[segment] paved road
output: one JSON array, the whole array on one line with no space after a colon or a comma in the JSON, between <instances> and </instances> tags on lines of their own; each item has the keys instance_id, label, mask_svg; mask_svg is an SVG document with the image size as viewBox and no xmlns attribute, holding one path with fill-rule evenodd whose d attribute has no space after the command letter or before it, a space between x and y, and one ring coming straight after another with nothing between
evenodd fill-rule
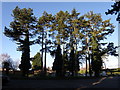
<instances>
[{"instance_id":1,"label":"paved road","mask_svg":"<svg viewBox=\"0 0 120 90\"><path fill-rule=\"evenodd\" d=\"M112 77L105 77L98 81L99 82L94 82L91 87L92 88L119 88L119 90L120 90L120 77L114 77L110 76Z\"/></svg>"},{"instance_id":2,"label":"paved road","mask_svg":"<svg viewBox=\"0 0 120 90\"><path fill-rule=\"evenodd\" d=\"M82 88L120 88L120 77L104 77L101 79L87 79L71 80L10 80L12 81L5 86L3 86L3 90L14 90L12 89L16 90L25 88L23 89L28 90L29 87L29 90L39 90L41 88L75 88L76 90L80 90Z\"/></svg>"}]
</instances>

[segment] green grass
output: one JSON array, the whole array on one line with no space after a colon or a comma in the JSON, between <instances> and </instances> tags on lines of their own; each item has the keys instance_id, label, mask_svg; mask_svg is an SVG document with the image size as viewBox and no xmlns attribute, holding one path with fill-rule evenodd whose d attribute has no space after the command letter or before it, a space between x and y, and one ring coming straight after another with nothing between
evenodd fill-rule
<instances>
[{"instance_id":1,"label":"green grass","mask_svg":"<svg viewBox=\"0 0 120 90\"><path fill-rule=\"evenodd\" d=\"M81 70L79 71L78 72L78 73L83 74L85 74L86 71L85 70Z\"/></svg>"},{"instance_id":2,"label":"green grass","mask_svg":"<svg viewBox=\"0 0 120 90\"><path fill-rule=\"evenodd\" d=\"M96 77L89 77L81 76L71 77L73 76L69 77L55 77L49 76L47 73L47 76L41 76L40 73L30 74L29 73L29 77L23 77L20 71L17 71L17 73L16 71L14 75L13 72L10 72L9 75L10 79L21 80L63 80L61 79L66 80L75 79L73 80L77 79L75 80L80 79L91 79ZM81 70L77 73L84 74L85 72L85 70ZM116 74L120 74L120 72L113 72L112 74ZM108 75L112 75L111 74L110 72L107 72Z\"/></svg>"}]
</instances>

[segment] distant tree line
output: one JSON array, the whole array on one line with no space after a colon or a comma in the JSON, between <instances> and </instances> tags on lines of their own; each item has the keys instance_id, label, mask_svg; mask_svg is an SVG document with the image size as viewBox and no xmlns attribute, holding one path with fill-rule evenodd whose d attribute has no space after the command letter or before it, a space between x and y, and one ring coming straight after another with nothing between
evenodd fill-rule
<instances>
[{"instance_id":1,"label":"distant tree line","mask_svg":"<svg viewBox=\"0 0 120 90\"><path fill-rule=\"evenodd\" d=\"M88 62L89 66L89 73L91 76L92 72L95 72L95 76L99 76L99 74L102 68L102 60L101 56L102 56L107 53L111 54L112 55L117 55L115 50L114 43L110 43L102 42L103 40L107 39L107 36L111 35L114 31L115 26L111 23L110 24L110 19L106 20L103 20L101 14L96 14L92 11L89 12L83 15L81 15L74 9L73 9L70 14L68 11L60 11L54 15L50 14L49 14L45 11L44 10L43 15L38 18L34 16L33 11L31 8L26 9L26 8L21 9L17 6L13 11L12 15L13 19L14 20L10 23L10 27L5 27L4 34L8 37L15 41L18 46L17 50L22 52L21 61L21 65L20 63L19 67L25 77L28 73L30 68L31 68L30 59L31 61L30 54L30 46L36 44L40 44L41 46L41 57L38 57L42 60L39 62L35 62L33 63L34 67L32 68L36 68L35 63L40 64L41 69L46 72L46 53L49 52L55 58L54 60L52 69L56 72L56 76L64 76L66 71L70 71L72 74L72 76L75 76L79 70L80 60L84 58L85 56L86 60L86 65ZM45 60L43 60L43 54L45 51ZM108 47L102 47L106 45ZM38 52L37 56L40 56ZM43 66L43 61L45 62L44 64Z\"/></svg>"},{"instance_id":2,"label":"distant tree line","mask_svg":"<svg viewBox=\"0 0 120 90\"><path fill-rule=\"evenodd\" d=\"M18 69L18 67L19 61L15 61L9 56L11 55L6 54L2 53L4 54L0 54L0 64L1 62L0 68L2 69L3 73L6 72L4 73L8 75L10 70L13 70L14 71Z\"/></svg>"}]
</instances>

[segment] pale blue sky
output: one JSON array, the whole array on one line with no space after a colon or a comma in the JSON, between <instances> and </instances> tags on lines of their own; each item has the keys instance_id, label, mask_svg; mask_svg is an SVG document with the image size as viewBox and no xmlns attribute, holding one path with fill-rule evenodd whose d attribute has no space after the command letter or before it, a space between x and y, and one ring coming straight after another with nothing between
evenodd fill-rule
<instances>
[{"instance_id":1,"label":"pale blue sky","mask_svg":"<svg viewBox=\"0 0 120 90\"><path fill-rule=\"evenodd\" d=\"M78 12L82 13L80 14L82 15L92 10L93 11L95 12L93 13L101 13L103 20L105 20L111 18L111 22L116 26L115 31L108 39L108 42L112 42L113 41L117 46L118 42L118 25L116 21L116 16L114 15L105 15L105 12L109 9L110 9L112 4L114 3L112 2L75 2L77 3L69 2L30 2L32 3L28 2L15 2L17 3L13 2L3 2L2 5L2 29L3 31L5 26L9 27L10 22L13 21L13 18L11 17L12 11L16 6L19 6L21 8L32 8L35 16L38 17L40 17L44 11L45 11L54 15L55 14L61 10L71 12L74 7ZM14 60L22 58L21 57L21 52L17 51L16 50L17 46L16 46L15 42L11 41L8 37L5 37L2 33L2 50L0 50L0 53L8 53ZM39 45L34 45L32 46L31 47L31 57L35 55L40 49L41 46ZM53 59L49 56L48 55L49 60L47 60L47 65L52 65Z\"/></svg>"},{"instance_id":2,"label":"pale blue sky","mask_svg":"<svg viewBox=\"0 0 120 90\"><path fill-rule=\"evenodd\" d=\"M117 0L1 0L2 2L113 2ZM117 1L118 1L118 0Z\"/></svg>"}]
</instances>

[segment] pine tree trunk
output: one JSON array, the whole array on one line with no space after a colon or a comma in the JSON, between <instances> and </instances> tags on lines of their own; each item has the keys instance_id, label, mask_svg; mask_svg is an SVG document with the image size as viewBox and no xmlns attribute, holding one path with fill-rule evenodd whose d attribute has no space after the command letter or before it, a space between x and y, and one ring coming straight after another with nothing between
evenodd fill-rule
<instances>
[{"instance_id":1,"label":"pine tree trunk","mask_svg":"<svg viewBox=\"0 0 120 90\"><path fill-rule=\"evenodd\" d=\"M86 77L87 75L87 55L86 57Z\"/></svg>"},{"instance_id":2,"label":"pine tree trunk","mask_svg":"<svg viewBox=\"0 0 120 90\"><path fill-rule=\"evenodd\" d=\"M46 42L45 45L45 56L44 67L44 71L46 77Z\"/></svg>"},{"instance_id":3,"label":"pine tree trunk","mask_svg":"<svg viewBox=\"0 0 120 90\"><path fill-rule=\"evenodd\" d=\"M89 56L89 72L90 78L92 75L91 65L90 58L90 53Z\"/></svg>"},{"instance_id":4,"label":"pine tree trunk","mask_svg":"<svg viewBox=\"0 0 120 90\"><path fill-rule=\"evenodd\" d=\"M41 66L42 71L43 69L43 45L44 41L43 43L44 39L44 30L42 33L42 55Z\"/></svg>"}]
</instances>

